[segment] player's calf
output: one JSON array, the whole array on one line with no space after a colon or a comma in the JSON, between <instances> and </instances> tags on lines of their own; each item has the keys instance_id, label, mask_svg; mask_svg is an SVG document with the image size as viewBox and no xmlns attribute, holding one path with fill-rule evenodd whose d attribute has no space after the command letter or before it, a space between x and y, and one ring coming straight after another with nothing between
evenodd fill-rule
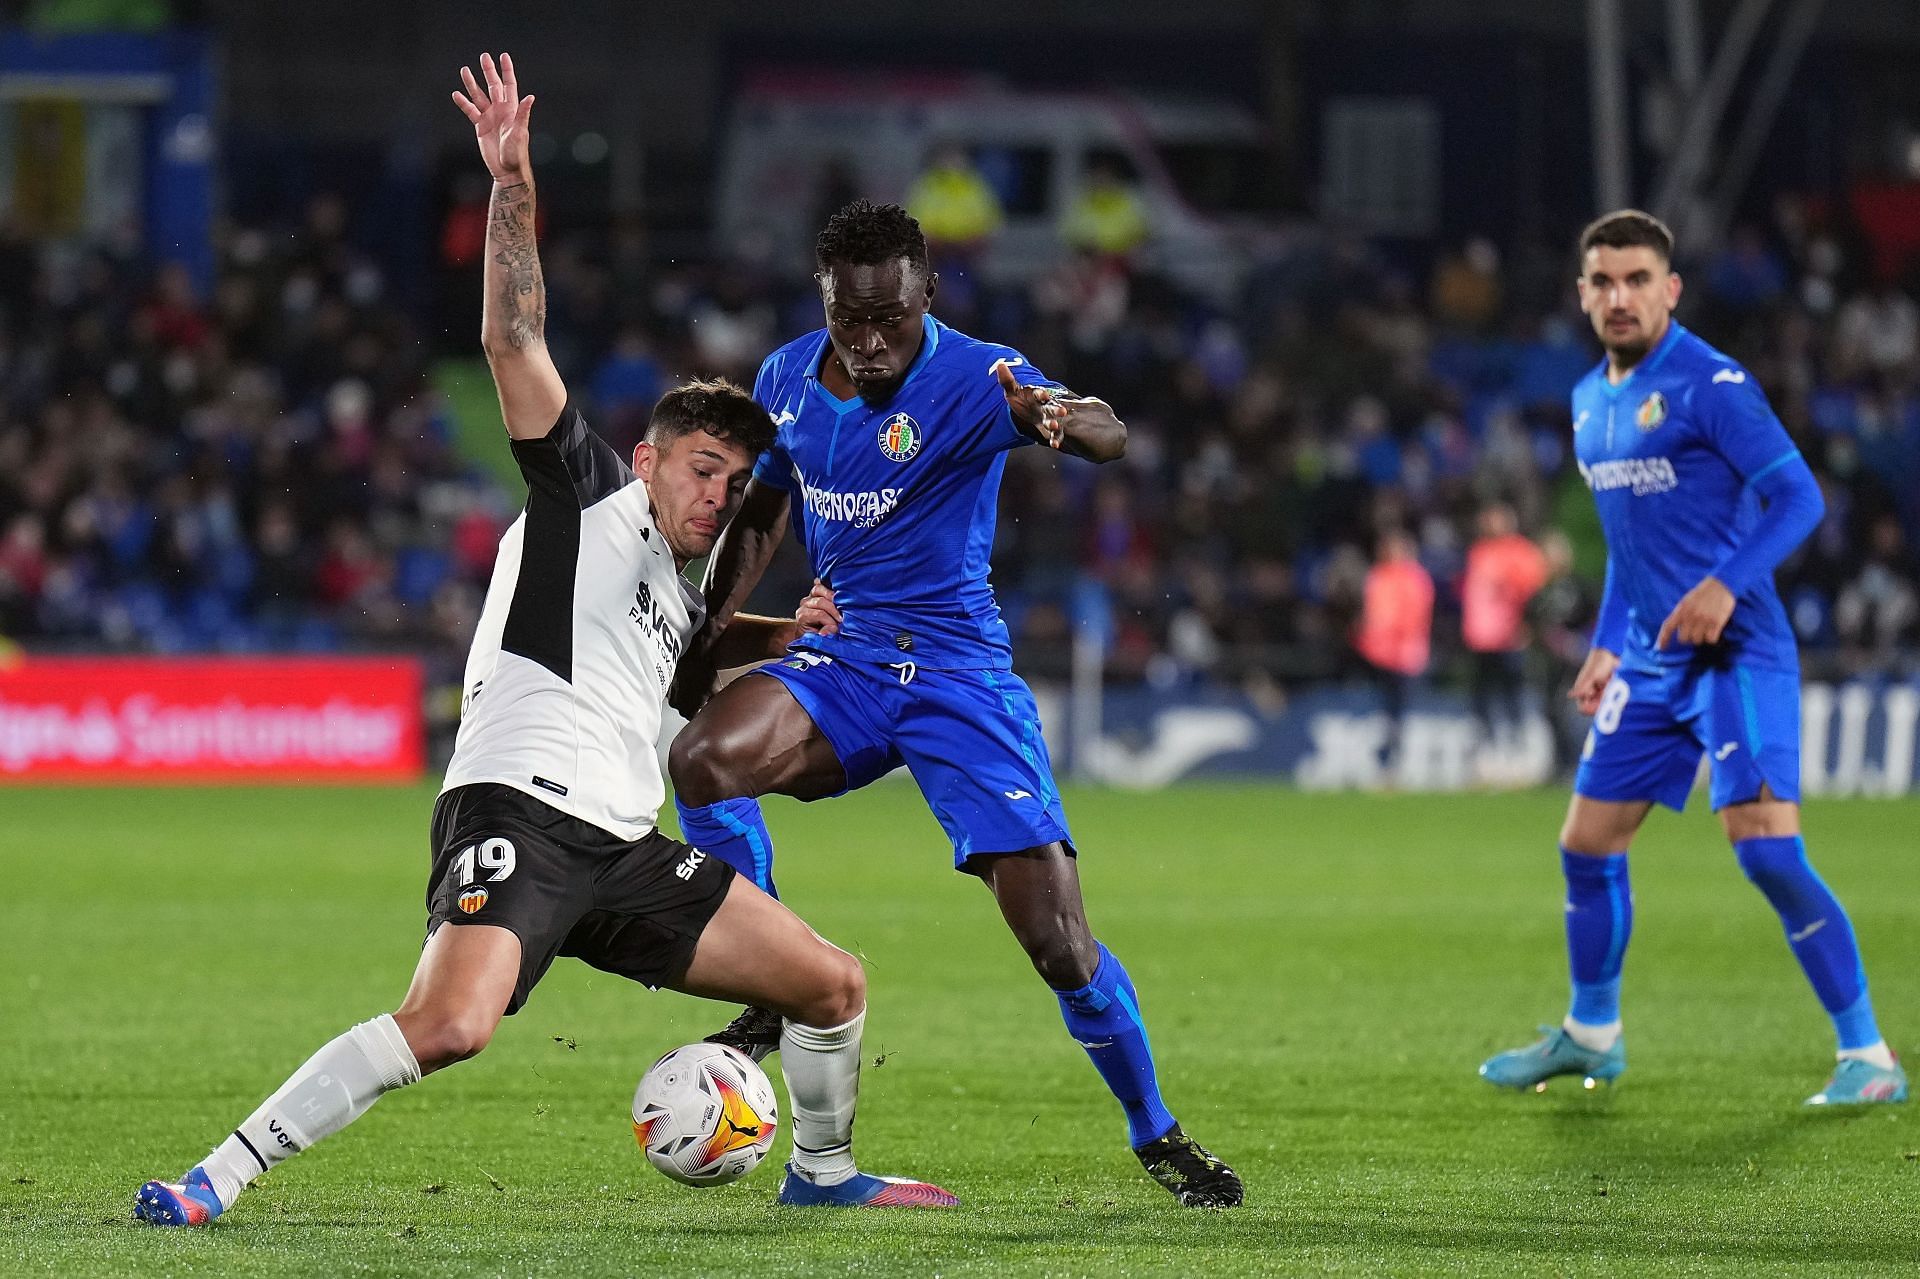
<instances>
[{"instance_id":1,"label":"player's calf","mask_svg":"<svg viewBox=\"0 0 1920 1279\"><path fill-rule=\"evenodd\" d=\"M1183 1132L1162 1099L1135 988L1120 961L1096 941L1096 961L1091 977L1079 988L1056 991L1064 1021L1122 1107L1128 1126L1130 1144L1146 1171L1185 1206L1222 1208L1240 1205L1243 1195L1242 1181L1231 1168Z\"/></svg>"},{"instance_id":2,"label":"player's calf","mask_svg":"<svg viewBox=\"0 0 1920 1279\"><path fill-rule=\"evenodd\" d=\"M205 1225L232 1206L246 1185L273 1167L356 1120L385 1092L419 1081L421 1070L393 1017L382 1016L356 1026L323 1046L203 1161L176 1184L150 1180L137 1192L134 1217L163 1226Z\"/></svg>"}]
</instances>

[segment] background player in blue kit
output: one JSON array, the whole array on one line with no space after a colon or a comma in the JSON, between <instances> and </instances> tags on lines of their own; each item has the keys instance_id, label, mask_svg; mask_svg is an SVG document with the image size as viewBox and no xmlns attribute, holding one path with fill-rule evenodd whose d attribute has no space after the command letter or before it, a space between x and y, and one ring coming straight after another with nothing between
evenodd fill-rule
<instances>
[{"instance_id":1,"label":"background player in blue kit","mask_svg":"<svg viewBox=\"0 0 1920 1279\"><path fill-rule=\"evenodd\" d=\"M791 516L818 577L830 587L843 619L835 633L804 636L789 656L715 694L674 743L669 761L685 838L772 889L771 845L755 797L775 792L811 800L858 789L904 763L953 843L955 868L980 876L1126 1115L1131 1145L1149 1172L1188 1206L1229 1207L1242 1201L1240 1178L1182 1131L1162 1102L1135 991L1120 961L1094 938L1084 913L1071 840L1030 689L1012 672L1010 639L987 578L1001 476L1008 450L1035 441L1102 463L1124 454L1126 429L1104 402L1072 395L1025 363L1016 351L950 330L927 313L936 288L919 225L899 207L856 201L830 218L815 248L826 326L775 351L762 365L753 396L776 420L775 445L761 458L738 517L716 549L707 584L711 620L684 657L674 703L691 714L711 687L714 646L763 572ZM717 1038L760 1056L770 1050L778 1019L752 1008Z\"/></svg>"},{"instance_id":2,"label":"background player in blue kit","mask_svg":"<svg viewBox=\"0 0 1920 1279\"><path fill-rule=\"evenodd\" d=\"M1618 1000L1622 962L1633 922L1626 849L1654 802L1682 810L1704 751L1711 757L1711 799L1743 870L1779 913L1788 941L1836 1029L1839 1065L1810 1105L1904 1101L1908 1083L1876 1025L1855 934L1841 905L1808 863L1799 820L1799 676L1795 639L1773 583L1773 570L1817 525L1824 506L1816 481L1749 372L1670 319L1682 285L1671 269L1672 235L1658 219L1630 209L1601 217L1581 234L1580 300L1606 350L1606 359L1576 386L1573 397L1575 453L1597 504L1609 551L1604 593L1591 651L1569 694L1594 720L1560 838L1573 995L1565 1022L1533 1045L1499 1054L1479 1068L1489 1083L1525 1088L1558 1074L1612 1080L1626 1068Z\"/></svg>"}]
</instances>

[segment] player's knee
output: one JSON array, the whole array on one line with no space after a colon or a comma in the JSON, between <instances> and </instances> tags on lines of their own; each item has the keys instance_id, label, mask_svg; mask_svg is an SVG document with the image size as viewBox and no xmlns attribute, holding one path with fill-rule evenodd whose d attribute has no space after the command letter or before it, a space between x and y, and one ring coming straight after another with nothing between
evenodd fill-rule
<instances>
[{"instance_id":1,"label":"player's knee","mask_svg":"<svg viewBox=\"0 0 1920 1279\"><path fill-rule=\"evenodd\" d=\"M703 806L746 794L745 780L737 766L737 752L731 750L720 735L696 729L688 729L675 738L669 750L668 767L677 797L684 803L693 806Z\"/></svg>"},{"instance_id":2,"label":"player's knee","mask_svg":"<svg viewBox=\"0 0 1920 1279\"><path fill-rule=\"evenodd\" d=\"M404 1010L394 1016L424 1074L474 1057L487 1047L498 1024L498 1018L470 1012L425 1012L408 1016Z\"/></svg>"},{"instance_id":3,"label":"player's knee","mask_svg":"<svg viewBox=\"0 0 1920 1279\"><path fill-rule=\"evenodd\" d=\"M1578 802L1570 808L1559 834L1559 845L1568 852L1595 856L1606 856L1626 850L1636 832L1639 820L1628 815Z\"/></svg>"},{"instance_id":4,"label":"player's knee","mask_svg":"<svg viewBox=\"0 0 1920 1279\"><path fill-rule=\"evenodd\" d=\"M1062 919L1057 926L1038 938L1021 938L1035 969L1048 986L1056 990L1074 990L1086 985L1092 978L1098 963L1098 945L1084 927L1074 928Z\"/></svg>"},{"instance_id":5,"label":"player's knee","mask_svg":"<svg viewBox=\"0 0 1920 1279\"><path fill-rule=\"evenodd\" d=\"M818 1028L841 1026L857 1017L866 1006L867 986L863 967L857 958L836 948L831 959L823 965L822 975L794 1020Z\"/></svg>"},{"instance_id":6,"label":"player's knee","mask_svg":"<svg viewBox=\"0 0 1920 1279\"><path fill-rule=\"evenodd\" d=\"M1731 805L1721 810L1719 817L1729 841L1735 843L1757 839L1790 838L1800 833L1798 805L1789 802L1776 800L1763 788L1761 796L1757 801Z\"/></svg>"}]
</instances>

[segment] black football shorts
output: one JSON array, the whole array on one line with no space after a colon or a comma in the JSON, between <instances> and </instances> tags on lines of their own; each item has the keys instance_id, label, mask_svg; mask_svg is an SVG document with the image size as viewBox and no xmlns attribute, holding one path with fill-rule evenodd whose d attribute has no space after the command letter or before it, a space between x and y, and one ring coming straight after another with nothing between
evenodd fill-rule
<instances>
[{"instance_id":1,"label":"black football shorts","mask_svg":"<svg viewBox=\"0 0 1920 1279\"><path fill-rule=\"evenodd\" d=\"M632 843L503 784L479 783L458 787L440 796L433 811L431 830L433 861L427 896L429 938L443 924L489 924L511 929L522 942L521 970L507 1013L517 1012L558 955L574 956L599 969L656 987L674 984L686 973L699 938L727 894L735 873L729 865L655 831Z\"/></svg>"}]
</instances>

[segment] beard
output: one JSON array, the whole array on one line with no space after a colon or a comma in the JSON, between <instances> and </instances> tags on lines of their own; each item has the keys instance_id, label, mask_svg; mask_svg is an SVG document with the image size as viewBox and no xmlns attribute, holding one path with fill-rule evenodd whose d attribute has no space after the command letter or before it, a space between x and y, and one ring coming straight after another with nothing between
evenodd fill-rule
<instances>
[{"instance_id":1,"label":"beard","mask_svg":"<svg viewBox=\"0 0 1920 1279\"><path fill-rule=\"evenodd\" d=\"M1615 363L1624 367L1636 364L1648 354L1653 344L1644 337L1637 336L1626 341L1613 343L1603 343L1609 355Z\"/></svg>"},{"instance_id":2,"label":"beard","mask_svg":"<svg viewBox=\"0 0 1920 1279\"><path fill-rule=\"evenodd\" d=\"M1623 338L1612 337L1606 330L1604 320L1597 328L1596 335L1613 363L1622 368L1631 367L1647 356L1657 341L1649 327L1643 324L1631 331L1630 335ZM1657 325L1660 330L1664 331L1664 325Z\"/></svg>"}]
</instances>

